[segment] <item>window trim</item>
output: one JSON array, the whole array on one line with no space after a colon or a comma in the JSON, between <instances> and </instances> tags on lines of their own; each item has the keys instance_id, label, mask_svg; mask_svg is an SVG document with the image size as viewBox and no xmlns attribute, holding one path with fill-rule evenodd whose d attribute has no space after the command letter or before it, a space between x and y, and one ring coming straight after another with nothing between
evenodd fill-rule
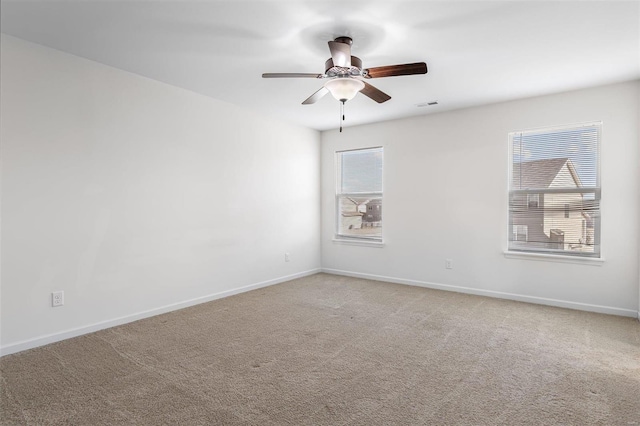
<instances>
[{"instance_id":1,"label":"window trim","mask_svg":"<svg viewBox=\"0 0 640 426\"><path fill-rule=\"evenodd\" d=\"M538 260L551 260L555 259L561 262L578 263L600 262L604 261L601 234L601 213L594 220L594 229L593 244L598 246L598 252L591 254L580 252L573 254L565 250L530 248L520 250L510 247L510 237L513 227L513 221L510 213L511 199L511 194L550 193L594 193L597 199L601 201L601 150L603 130L603 121L589 121L562 125L549 126L510 131L507 135L508 155L507 166L507 233L506 248L503 252L506 258L534 258ZM513 136L518 135L523 135L547 132L556 132L564 130L574 129L583 127L595 127L597 132L596 163L596 187L567 188L527 189L512 190L513 168ZM603 206L600 202L600 213Z\"/></svg>"},{"instance_id":2,"label":"window trim","mask_svg":"<svg viewBox=\"0 0 640 426\"><path fill-rule=\"evenodd\" d=\"M358 246L365 246L369 247L382 248L387 244L383 241L379 240L366 240L347 237L335 237L331 240L335 243Z\"/></svg>"},{"instance_id":3,"label":"window trim","mask_svg":"<svg viewBox=\"0 0 640 426\"><path fill-rule=\"evenodd\" d=\"M384 146L373 146L368 147L339 150L334 152L334 172L335 185L334 208L334 224L333 241L355 245L361 245L376 246L380 247L384 246L384 226L382 226L380 237L344 235L340 233L340 211L339 213L340 198L349 197L367 197L383 199L384 189ZM350 152L382 149L383 156L382 177L382 192L357 192L341 193L340 190L341 189L342 171L339 167L339 154Z\"/></svg>"},{"instance_id":4,"label":"window trim","mask_svg":"<svg viewBox=\"0 0 640 426\"><path fill-rule=\"evenodd\" d=\"M601 266L606 261L602 256L598 257L580 256L569 256L558 254L542 253L519 251L515 251L507 249L503 251L504 257L510 259L532 260L537 261L550 261L564 263L582 264L596 266Z\"/></svg>"}]
</instances>

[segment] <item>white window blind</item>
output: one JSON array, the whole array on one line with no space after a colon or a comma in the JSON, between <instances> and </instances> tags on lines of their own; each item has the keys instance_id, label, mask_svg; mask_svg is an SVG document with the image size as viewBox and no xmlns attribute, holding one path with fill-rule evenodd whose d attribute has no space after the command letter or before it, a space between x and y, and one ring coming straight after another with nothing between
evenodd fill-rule
<instances>
[{"instance_id":1,"label":"white window blind","mask_svg":"<svg viewBox=\"0 0 640 426\"><path fill-rule=\"evenodd\" d=\"M337 176L336 207L337 225L336 235L342 238L382 241L382 195L383 147L336 152Z\"/></svg>"},{"instance_id":2,"label":"white window blind","mask_svg":"<svg viewBox=\"0 0 640 426\"><path fill-rule=\"evenodd\" d=\"M509 203L509 250L577 256L600 257L600 201L601 195L599 169L599 154L601 134L601 122L555 128L509 133L510 155Z\"/></svg>"}]
</instances>

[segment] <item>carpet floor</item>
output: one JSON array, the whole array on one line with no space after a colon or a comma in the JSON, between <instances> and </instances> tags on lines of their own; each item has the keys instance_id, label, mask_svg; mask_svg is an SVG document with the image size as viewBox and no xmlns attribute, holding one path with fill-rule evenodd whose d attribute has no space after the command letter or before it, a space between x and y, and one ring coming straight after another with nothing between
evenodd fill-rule
<instances>
[{"instance_id":1,"label":"carpet floor","mask_svg":"<svg viewBox=\"0 0 640 426\"><path fill-rule=\"evenodd\" d=\"M56 424L97 425L455 425L640 425L640 323L633 319L324 274L319 274L124 325L0 358L1 425L35 425Z\"/></svg>"}]
</instances>

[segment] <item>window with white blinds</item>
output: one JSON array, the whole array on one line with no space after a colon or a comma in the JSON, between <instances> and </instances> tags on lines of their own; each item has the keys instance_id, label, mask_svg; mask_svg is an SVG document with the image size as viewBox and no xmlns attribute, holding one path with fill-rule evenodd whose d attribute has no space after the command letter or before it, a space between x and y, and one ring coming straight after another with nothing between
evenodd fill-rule
<instances>
[{"instance_id":1,"label":"window with white blinds","mask_svg":"<svg viewBox=\"0 0 640 426\"><path fill-rule=\"evenodd\" d=\"M600 201L601 195L599 157L602 123L591 123L554 128L509 133L510 157L509 200L509 236L508 247L510 251L532 252L587 257L600 257Z\"/></svg>"},{"instance_id":2,"label":"window with white blinds","mask_svg":"<svg viewBox=\"0 0 640 426\"><path fill-rule=\"evenodd\" d=\"M383 147L336 152L337 178L336 205L336 234L338 238L377 241L382 241L382 198Z\"/></svg>"}]
</instances>

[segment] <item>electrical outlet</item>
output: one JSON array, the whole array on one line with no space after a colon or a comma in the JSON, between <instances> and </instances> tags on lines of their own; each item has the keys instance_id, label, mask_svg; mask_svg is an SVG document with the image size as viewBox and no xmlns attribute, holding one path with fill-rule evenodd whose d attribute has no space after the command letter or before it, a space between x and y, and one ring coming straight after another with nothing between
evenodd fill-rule
<instances>
[{"instance_id":1,"label":"electrical outlet","mask_svg":"<svg viewBox=\"0 0 640 426\"><path fill-rule=\"evenodd\" d=\"M57 292L52 292L52 307L56 307L63 306L64 304L64 292L62 291L55 291Z\"/></svg>"},{"instance_id":2,"label":"electrical outlet","mask_svg":"<svg viewBox=\"0 0 640 426\"><path fill-rule=\"evenodd\" d=\"M289 262L290 260L290 253L286 252L285 253L284 258L285 262Z\"/></svg>"},{"instance_id":3,"label":"electrical outlet","mask_svg":"<svg viewBox=\"0 0 640 426\"><path fill-rule=\"evenodd\" d=\"M453 269L453 260L451 259L445 259L445 268L448 269Z\"/></svg>"}]
</instances>

